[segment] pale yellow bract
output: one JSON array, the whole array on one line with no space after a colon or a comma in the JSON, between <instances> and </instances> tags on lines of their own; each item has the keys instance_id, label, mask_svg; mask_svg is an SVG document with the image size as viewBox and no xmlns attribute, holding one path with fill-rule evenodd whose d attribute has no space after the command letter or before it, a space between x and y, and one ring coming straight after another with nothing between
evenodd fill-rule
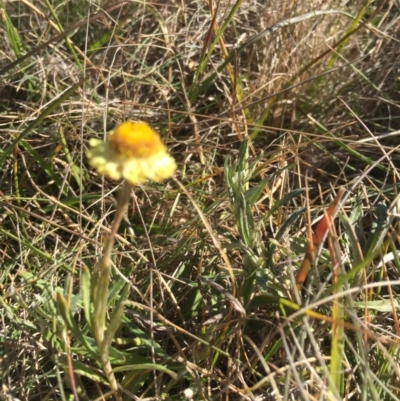
<instances>
[{"instance_id":1,"label":"pale yellow bract","mask_svg":"<svg viewBox=\"0 0 400 401\"><path fill-rule=\"evenodd\" d=\"M142 183L147 179L158 182L171 177L174 173L176 169L176 165L175 161L168 153L158 134L145 122L126 121L115 128L107 138L106 142L101 140L92 138L89 142L90 146L87 155L90 164L96 169L98 173L115 180L124 179L133 185Z\"/></svg>"}]
</instances>

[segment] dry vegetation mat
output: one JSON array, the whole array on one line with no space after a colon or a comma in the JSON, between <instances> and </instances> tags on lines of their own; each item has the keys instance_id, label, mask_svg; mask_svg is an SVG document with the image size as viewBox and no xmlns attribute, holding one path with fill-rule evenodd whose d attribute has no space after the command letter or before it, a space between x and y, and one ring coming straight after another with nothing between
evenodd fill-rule
<instances>
[{"instance_id":1,"label":"dry vegetation mat","mask_svg":"<svg viewBox=\"0 0 400 401\"><path fill-rule=\"evenodd\" d=\"M400 325L398 319L400 283L399 225L400 201L400 0L246 0L136 0L118 1L0 0L0 400L225 400L400 400Z\"/></svg>"}]
</instances>

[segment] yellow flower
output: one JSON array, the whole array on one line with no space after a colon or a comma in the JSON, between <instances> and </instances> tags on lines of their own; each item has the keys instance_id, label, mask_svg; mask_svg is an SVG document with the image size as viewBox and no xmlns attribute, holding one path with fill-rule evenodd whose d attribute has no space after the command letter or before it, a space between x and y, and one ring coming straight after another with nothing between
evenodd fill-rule
<instances>
[{"instance_id":1,"label":"yellow flower","mask_svg":"<svg viewBox=\"0 0 400 401\"><path fill-rule=\"evenodd\" d=\"M142 183L147 179L157 182L161 181L172 176L176 169L176 165L175 161L168 153L158 134L145 122L126 121L115 128L107 138L106 143L101 140L92 138L89 143L91 149L87 152L87 156L91 165L96 168L98 173L107 176L112 179L117 180L123 178L131 184L138 184Z\"/></svg>"}]
</instances>

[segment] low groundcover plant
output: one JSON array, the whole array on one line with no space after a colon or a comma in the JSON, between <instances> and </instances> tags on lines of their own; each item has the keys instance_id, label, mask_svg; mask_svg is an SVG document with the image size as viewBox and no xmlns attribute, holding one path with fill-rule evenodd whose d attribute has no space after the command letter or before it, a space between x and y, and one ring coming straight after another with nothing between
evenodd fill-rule
<instances>
[{"instance_id":1,"label":"low groundcover plant","mask_svg":"<svg viewBox=\"0 0 400 401\"><path fill-rule=\"evenodd\" d=\"M159 182L172 176L176 169L176 162L169 154L159 135L145 122L126 121L118 126L107 138L106 142L96 139L90 139L90 149L87 153L88 161L101 174L115 180L123 178L125 182L118 198L118 202L110 233L104 244L103 256L92 272L91 285L91 299L93 303L93 313L90 319L93 332L98 347L102 367L116 399L121 400L120 390L113 371L109 357L109 351L114 335L118 329L123 315L124 297L121 295L121 301L107 324L108 300L112 261L111 260L115 237L126 209L133 185L142 183L147 179ZM59 305L65 304L65 300L58 294Z\"/></svg>"}]
</instances>

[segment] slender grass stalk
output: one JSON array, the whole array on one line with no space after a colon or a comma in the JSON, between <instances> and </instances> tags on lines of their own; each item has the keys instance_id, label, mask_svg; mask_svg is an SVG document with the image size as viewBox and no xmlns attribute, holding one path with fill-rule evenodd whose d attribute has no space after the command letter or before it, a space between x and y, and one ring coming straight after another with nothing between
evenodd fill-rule
<instances>
[{"instance_id":1,"label":"slender grass stalk","mask_svg":"<svg viewBox=\"0 0 400 401\"><path fill-rule=\"evenodd\" d=\"M342 299L339 298L333 302L332 311L332 317L333 321L331 339L331 348L330 379L329 389L331 394L343 394L343 385L344 381L343 372L343 356L345 339L344 338L344 327L336 322L344 321L344 311ZM340 251L337 244L335 228L332 224L331 231L328 238L333 272L333 282L336 284L341 273L341 268ZM342 291L342 287L338 287L335 291L338 292Z\"/></svg>"}]
</instances>

